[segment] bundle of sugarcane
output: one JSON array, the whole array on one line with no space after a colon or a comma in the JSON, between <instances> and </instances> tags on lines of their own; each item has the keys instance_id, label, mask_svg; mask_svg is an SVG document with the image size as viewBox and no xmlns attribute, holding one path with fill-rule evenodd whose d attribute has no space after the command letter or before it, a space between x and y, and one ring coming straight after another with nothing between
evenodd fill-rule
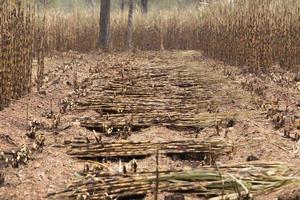
<instances>
[{"instance_id":1,"label":"bundle of sugarcane","mask_svg":"<svg viewBox=\"0 0 300 200\"><path fill-rule=\"evenodd\" d=\"M96 89L98 90L91 90L91 93L95 96L99 96L104 95L111 96L116 97L114 96L133 97L140 97L140 98L144 96L148 97L161 97L161 95L164 97L168 98L172 98L179 99L186 98L186 96L203 97L207 96L211 96L211 94L208 88L190 87L191 88L181 89L170 86L157 85L151 83L151 85L147 87L143 86L144 87L138 86L134 86L120 85L121 86L114 85L104 86L101 88ZM86 99L89 99L94 100L93 95Z\"/></svg>"},{"instance_id":2,"label":"bundle of sugarcane","mask_svg":"<svg viewBox=\"0 0 300 200\"><path fill-rule=\"evenodd\" d=\"M76 110L80 110L91 109L99 111L104 114L107 113L111 114L114 113L138 113L140 112L146 114L151 111L156 112L164 112L179 111L179 113L191 113L193 110L196 113L205 113L209 103L210 104L215 107L231 104L233 103L232 97L234 94L230 95L226 94L216 94L213 98L211 94L205 94L201 93L201 95L194 92L190 94L187 94L183 92L175 95L169 94L163 94L157 91L157 93L149 94L151 93L129 94L122 95L120 94L104 94L106 93L92 94L85 98L81 98L76 101ZM244 98L236 96L234 100Z\"/></svg>"},{"instance_id":3,"label":"bundle of sugarcane","mask_svg":"<svg viewBox=\"0 0 300 200\"><path fill-rule=\"evenodd\" d=\"M122 95L121 93L117 94L104 94L106 93L92 94L85 98L83 98L77 101L77 106L85 106L94 105L99 107L107 105L108 106L111 104L117 104L126 105L129 107L135 105L139 105L146 106L156 104L159 106L165 106L170 104L176 106L180 107L182 103L191 104L196 107L200 107L204 105L208 100L212 100L220 102L223 101L227 101L223 103L229 102L228 98L220 96L218 97L213 97L209 94L205 95L205 94L200 95L194 94L188 94L184 92L172 95L172 93L164 94L157 90L157 93L149 94L151 93L131 94L126 94Z\"/></svg>"},{"instance_id":4,"label":"bundle of sugarcane","mask_svg":"<svg viewBox=\"0 0 300 200\"><path fill-rule=\"evenodd\" d=\"M193 114L193 110L195 114L207 112L207 108L211 103L211 106L217 107L232 104L233 102L231 97L223 97L221 96L211 97L207 95L201 96L187 96L183 97L167 96L161 95L160 97L152 95L146 96L141 95L131 96L115 96L117 97L102 95L104 96L93 95L87 98L81 98L75 102L76 105L75 110L83 110L90 109L94 110L99 111L104 114L107 113L111 114L114 113L144 113L145 115L149 112L170 112L179 111L179 114L188 113Z\"/></svg>"},{"instance_id":5,"label":"bundle of sugarcane","mask_svg":"<svg viewBox=\"0 0 300 200\"><path fill-rule=\"evenodd\" d=\"M81 126L87 128L94 129L100 132L110 134L120 133L125 129L132 131L136 131L153 126L161 126L173 129L180 130L201 130L202 128L215 126L217 125L227 127L231 125L228 123L234 121L235 114L229 113L205 113L195 114L198 110L190 110L190 113L181 113L174 108L175 112L171 112L161 111L152 111L137 113L127 114L129 113L109 114L100 116L93 118L84 118L80 119Z\"/></svg>"},{"instance_id":6,"label":"bundle of sugarcane","mask_svg":"<svg viewBox=\"0 0 300 200\"><path fill-rule=\"evenodd\" d=\"M218 156L227 155L234 151L234 144L230 142L224 140L219 138L202 141L190 140L185 140L166 142L153 142L149 141L141 142L126 141L110 142L89 142L88 144L86 140L82 140L66 141L69 147L68 154L74 157L81 158L87 158L91 159L100 158L129 158L143 156L147 156L155 154L158 149L161 154L174 155L179 154L184 155L197 154L201 155L201 159L211 159L213 162Z\"/></svg>"},{"instance_id":7,"label":"bundle of sugarcane","mask_svg":"<svg viewBox=\"0 0 300 200\"><path fill-rule=\"evenodd\" d=\"M158 189L159 192L194 193L200 196L215 200L228 199L240 199L243 197L249 199L254 195L264 194L275 190L286 185L300 183L300 177L288 176L286 173L288 168L282 163L243 163L230 166L218 167L217 168L209 167L187 171L170 171L150 172L141 172L134 174L95 174L87 172L77 181L70 185L64 191L49 194L49 196L53 196L61 198L78 199L102 199L133 198L136 196L145 195L154 192L156 183L159 182Z\"/></svg>"},{"instance_id":8,"label":"bundle of sugarcane","mask_svg":"<svg viewBox=\"0 0 300 200\"><path fill-rule=\"evenodd\" d=\"M163 66L138 66L126 70L123 68L117 70L113 68L114 76L106 76L107 71L101 75L105 81L101 81L92 89L87 97L77 99L75 109L80 110L92 109L97 111L100 115L94 118L89 118L81 119L81 126L97 130L103 133L119 133L126 129L138 131L142 129L155 125L161 125L170 128L177 129L200 130L201 128L210 127L223 122L232 121L234 114L229 113L217 113L219 110L219 105L225 105L233 103L232 99L244 98L243 96L232 92L229 94L222 91L218 77L204 75L199 77L195 72L195 68L190 69L184 66L166 68Z\"/></svg>"},{"instance_id":9,"label":"bundle of sugarcane","mask_svg":"<svg viewBox=\"0 0 300 200\"><path fill-rule=\"evenodd\" d=\"M150 68L141 67L132 72L133 75L124 78L124 72L120 70L120 74L116 77L105 77L106 81L102 81L98 83L96 87L90 92L99 96L105 96L109 97L119 95L123 97L128 96L135 95L136 98L144 99L145 96L156 97L161 97L162 95L170 99L181 99L183 98L188 99L191 97L198 99L202 97L211 96L211 91L217 92L221 89L215 85L220 82L217 80L208 80L209 78L205 76L198 77L193 70L181 69L181 71L177 69L171 69L168 71L159 68L153 73ZM85 99L86 102L93 102L98 99L93 97ZM163 100L166 98L160 98ZM97 101L101 101L101 99Z\"/></svg>"},{"instance_id":10,"label":"bundle of sugarcane","mask_svg":"<svg viewBox=\"0 0 300 200\"><path fill-rule=\"evenodd\" d=\"M118 117L118 115L112 115L114 114L118 114L122 113L123 115L126 114L143 115L146 117L150 117L154 114L151 113L162 113L159 115L168 115L169 112L171 116L173 112L178 112L177 116L184 116L187 112L191 115L201 112L207 112L203 109L207 107L204 107L209 103L205 102L201 102L203 106L202 109L198 106L194 104L187 102L183 102L177 105L175 105L170 102L170 104L167 104L167 102L157 102L153 101L149 102L142 102L140 101L135 103L133 102L127 103L129 104L114 102L113 103L109 102L105 103L105 102L97 104L92 104L85 106L81 107L80 110L84 108L95 108L93 109L103 114L110 114L111 118L116 117ZM158 117L157 115L154 117Z\"/></svg>"},{"instance_id":11,"label":"bundle of sugarcane","mask_svg":"<svg viewBox=\"0 0 300 200\"><path fill-rule=\"evenodd\" d=\"M98 84L96 88L91 91L93 91L97 92L98 91L110 90L121 91L125 89L128 91L133 90L139 91L142 92L157 92L158 89L166 89L166 91L163 90L159 92L161 92L167 94L167 92L171 92L171 94L181 89L188 93L196 90L200 92L204 92L208 93L211 89L213 89L216 83L202 82L190 81L192 80L173 81L168 79L164 80L150 80L146 79L142 81L138 81L134 79L128 80L129 81L119 80L109 80L109 78L106 82ZM217 89L219 88L214 88Z\"/></svg>"}]
</instances>

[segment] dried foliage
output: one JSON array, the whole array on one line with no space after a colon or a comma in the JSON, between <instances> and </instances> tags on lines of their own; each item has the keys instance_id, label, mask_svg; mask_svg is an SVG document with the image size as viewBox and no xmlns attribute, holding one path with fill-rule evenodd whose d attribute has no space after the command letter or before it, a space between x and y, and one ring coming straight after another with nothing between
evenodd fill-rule
<instances>
[{"instance_id":1,"label":"dried foliage","mask_svg":"<svg viewBox=\"0 0 300 200\"><path fill-rule=\"evenodd\" d=\"M216 139L209 139L201 141L187 140L183 140L168 142L153 142L149 141L133 142L128 141L114 142L103 142L99 140L96 142L92 142L89 140L80 139L66 142L70 148L68 154L74 157L81 158L95 159L106 158L137 158L137 157L154 155L158 149L160 154L175 155L180 155L185 156L190 159L191 154L198 155L197 158L205 160L206 162L210 164L215 162L217 157L224 155L228 155L234 151L234 146L231 142L227 142L222 139L218 138Z\"/></svg>"},{"instance_id":2,"label":"dried foliage","mask_svg":"<svg viewBox=\"0 0 300 200\"><path fill-rule=\"evenodd\" d=\"M265 1L259 0L225 1L213 3L205 7L188 8L160 11L156 10L148 13L146 17L136 9L134 16L133 39L134 48L142 50L158 50L165 49L170 50L174 49L179 50L202 50L208 56L234 64L251 66L255 70L268 70L273 64L278 64L284 67L293 68L300 63L299 57L300 49L300 22L299 18L300 14L300 3L296 0L271 0ZM61 11L46 10L47 15L46 32L48 50L55 50L64 51L68 50L87 51L96 49L99 29L99 8L87 10L77 8L67 14ZM111 37L110 48L116 50L122 50L126 49L127 22L127 12L114 11L112 14Z\"/></svg>"},{"instance_id":3,"label":"dried foliage","mask_svg":"<svg viewBox=\"0 0 300 200\"><path fill-rule=\"evenodd\" d=\"M225 61L232 64L252 66L255 71L267 71L273 64L278 64L282 67L292 68L300 63L299 57L300 49L300 2L293 0L269 0L265 1L259 0L243 0L232 3L217 3L210 6L209 9L205 9L202 14L200 28L201 31L199 37L202 48L205 54L214 58Z\"/></svg>"},{"instance_id":4,"label":"dried foliage","mask_svg":"<svg viewBox=\"0 0 300 200\"><path fill-rule=\"evenodd\" d=\"M77 98L79 96L72 94L75 104L74 110L96 110L99 114L92 117L83 117L79 119L81 126L111 135L115 134L124 139L128 137L131 133L153 126L163 126L171 129L180 130L187 130L197 132L206 127L212 127L216 125L223 127L228 127L230 123L235 121L235 113L231 112L219 112L219 106L226 105L232 103L232 96L225 93L219 86L222 81L216 76L210 72L203 72L195 66L158 66L154 64L138 65L135 59L131 58L133 60L126 60L118 62L108 59L98 64L101 65L92 70L98 72L90 75L90 80L97 79L102 81L94 81L88 96ZM236 99L243 99L246 95L241 95L235 92L233 92ZM72 108L72 101L66 101L65 107ZM203 73L201 77L197 75Z\"/></svg>"},{"instance_id":5,"label":"dried foliage","mask_svg":"<svg viewBox=\"0 0 300 200\"><path fill-rule=\"evenodd\" d=\"M65 190L58 192L49 194L49 196L53 196L57 199L119 199L123 198L134 199L139 196L143 196L154 191L154 182L159 181L159 192L193 193L211 200L232 199L252 199L253 195L267 193L291 184L295 184L299 183L299 177L289 176L286 173L288 168L283 163L271 163L255 162L253 163L242 163L233 165L216 167L205 167L201 169L185 171L159 171L157 178L156 172L139 172L135 174L108 174L99 172L85 172L81 173L82 177L68 186Z\"/></svg>"},{"instance_id":6,"label":"dried foliage","mask_svg":"<svg viewBox=\"0 0 300 200\"><path fill-rule=\"evenodd\" d=\"M195 17L193 10L186 10L178 15L177 11L153 12L149 13L147 17L138 11L135 11L133 21L133 44L136 49L145 50L159 50L163 48L168 49L197 49L196 44L193 39L197 37L197 28L191 20ZM97 48L97 44L99 31L99 9L85 10L77 8L69 13L56 10L46 10L46 41L48 49L49 50L65 51L72 50L83 52L94 50ZM127 14L115 11L111 14L111 35L110 48L117 50L123 50L127 49L127 35L128 29Z\"/></svg>"}]
</instances>

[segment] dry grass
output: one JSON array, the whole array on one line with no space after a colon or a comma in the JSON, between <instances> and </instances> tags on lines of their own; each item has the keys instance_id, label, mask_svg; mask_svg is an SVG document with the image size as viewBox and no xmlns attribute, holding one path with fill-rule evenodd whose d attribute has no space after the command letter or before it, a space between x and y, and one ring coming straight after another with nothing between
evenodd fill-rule
<instances>
[{"instance_id":1,"label":"dry grass","mask_svg":"<svg viewBox=\"0 0 300 200\"><path fill-rule=\"evenodd\" d=\"M50 10L46 11L45 16L46 16L45 31L46 35L45 40L46 44L46 49L50 50L65 51L69 50L86 51L91 50L96 48L98 38L99 16L98 12L89 12L88 10L82 11L77 9L69 13L65 13L60 11Z\"/></svg>"},{"instance_id":2,"label":"dry grass","mask_svg":"<svg viewBox=\"0 0 300 200\"><path fill-rule=\"evenodd\" d=\"M268 70L272 65L277 64L283 67L290 68L295 68L300 62L299 56L300 50L300 2L295 0L241 0L233 4L225 3L217 3L212 5L202 13L202 20L200 26L201 32L199 36L201 42L201 46L205 54L214 58L225 61L232 64L252 66L255 71Z\"/></svg>"},{"instance_id":3,"label":"dry grass","mask_svg":"<svg viewBox=\"0 0 300 200\"><path fill-rule=\"evenodd\" d=\"M160 50L161 48L170 49L195 49L197 48L193 40L196 36L197 27L194 27L190 20L195 17L191 9L189 12L182 12L178 15L176 11L166 11L162 13L156 13L152 12L146 17L138 11L134 11L134 24L133 41L136 49L145 50ZM46 13L46 36L47 46L49 50L64 51L73 50L84 52L96 49L99 29L99 9L89 10L81 10L78 7L69 13L65 13L61 11L47 10ZM127 13L113 12L111 22L111 40L110 45L113 50L126 50Z\"/></svg>"},{"instance_id":4,"label":"dry grass","mask_svg":"<svg viewBox=\"0 0 300 200\"><path fill-rule=\"evenodd\" d=\"M136 9L134 15L134 29L133 38L135 48L141 50L202 50L209 56L233 64L253 66L255 70L263 69L267 70L271 65L278 64L282 66L291 68L300 63L299 57L300 35L300 22L299 18L300 14L300 3L296 0L246 0L238 1L231 5L228 0L224 0L217 3L214 3L204 8L193 8L175 9L160 11L155 10L149 13L146 17ZM68 51L66 50L86 51L95 50L98 36L99 18L99 8L89 10L76 8L67 14L60 11L46 10L47 21L46 25L47 45L49 50ZM112 14L112 33L110 47L114 50L126 50L127 12L114 11Z\"/></svg>"}]
</instances>

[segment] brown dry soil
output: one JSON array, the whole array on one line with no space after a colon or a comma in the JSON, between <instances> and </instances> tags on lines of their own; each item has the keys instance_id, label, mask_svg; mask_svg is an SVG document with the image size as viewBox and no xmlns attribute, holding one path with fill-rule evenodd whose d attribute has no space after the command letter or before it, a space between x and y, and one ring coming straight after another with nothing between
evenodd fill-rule
<instances>
[{"instance_id":1,"label":"brown dry soil","mask_svg":"<svg viewBox=\"0 0 300 200\"><path fill-rule=\"evenodd\" d=\"M259 87L263 87L264 95L257 95L246 90L242 86L243 81L255 79L245 68L229 66L204 58L200 53L191 51L182 52L147 52L123 53L103 53L97 52L89 54L79 54L72 52L62 54L56 53L46 58L45 62L47 75L43 92L33 91L30 95L12 103L10 107L0 112L0 150L7 150L19 147L23 144L29 144L33 142L25 136L27 124L26 117L28 112L29 120L42 119L47 123L52 123L41 115L52 108L55 112L59 112L59 102L72 91L75 74L79 83L90 76L93 68L117 67L127 62L128 59L133 60L132 65L163 65L184 66L194 68L199 77L203 77L219 79L220 83L216 82L216 87L221 88L224 93L232 96L234 103L224 106L220 104L220 112L234 112L238 114L235 126L227 130L229 139L238 144L237 151L231 159L227 157L221 158L220 162L225 164L241 162L245 162L249 156L253 155L262 161L282 161L297 169L300 163L299 157L293 149L297 142L283 136L283 128L275 129L271 120L266 118L266 111L264 111L262 103L257 103L259 99L266 102L278 96L283 107L289 101L289 108L294 114L299 116L299 82L293 82L287 90L277 75L282 77L287 75L274 67L277 72L267 76L260 76L259 81L253 82ZM93 137L92 131L80 127L77 120L80 116L94 116L96 111L72 111L62 115L61 126L71 125L67 130L47 131L42 129L39 133L45 134L46 144L42 151L35 153L33 159L29 161L27 165L23 165L18 168L11 167L0 169L5 174L5 183L0 188L0 200L28 200L47 199L46 194L62 189L76 178L76 172L83 169L84 162L72 158L67 155L65 148L58 148L57 144L61 144L67 139L71 139L76 136ZM215 129L211 127L206 128L198 134L187 131L179 132L160 127L153 127L132 135L128 139L137 141L146 140L167 141L195 137L216 137ZM167 157L161 156L159 160L160 168L171 169L187 169L201 167L202 162L175 161ZM255 199L277 199L280 195L284 199L294 199L300 190L300 186L293 185L267 195L258 197ZM138 161L139 168L150 170L155 164L155 155ZM192 195L187 195L185 199L198 199ZM104 140L115 140L115 138L104 137ZM221 130L221 137L224 137L225 130ZM161 194L158 199L163 199L165 194ZM153 199L150 193L147 199ZM239 94L239 98L235 98L235 94Z\"/></svg>"}]
</instances>

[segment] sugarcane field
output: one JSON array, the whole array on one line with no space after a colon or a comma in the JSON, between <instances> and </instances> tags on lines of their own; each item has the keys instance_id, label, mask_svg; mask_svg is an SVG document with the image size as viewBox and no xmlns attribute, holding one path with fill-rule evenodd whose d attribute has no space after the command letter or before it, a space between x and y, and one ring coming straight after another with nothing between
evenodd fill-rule
<instances>
[{"instance_id":1,"label":"sugarcane field","mask_svg":"<svg viewBox=\"0 0 300 200\"><path fill-rule=\"evenodd\" d=\"M300 200L300 0L0 0L0 200L207 200Z\"/></svg>"}]
</instances>

